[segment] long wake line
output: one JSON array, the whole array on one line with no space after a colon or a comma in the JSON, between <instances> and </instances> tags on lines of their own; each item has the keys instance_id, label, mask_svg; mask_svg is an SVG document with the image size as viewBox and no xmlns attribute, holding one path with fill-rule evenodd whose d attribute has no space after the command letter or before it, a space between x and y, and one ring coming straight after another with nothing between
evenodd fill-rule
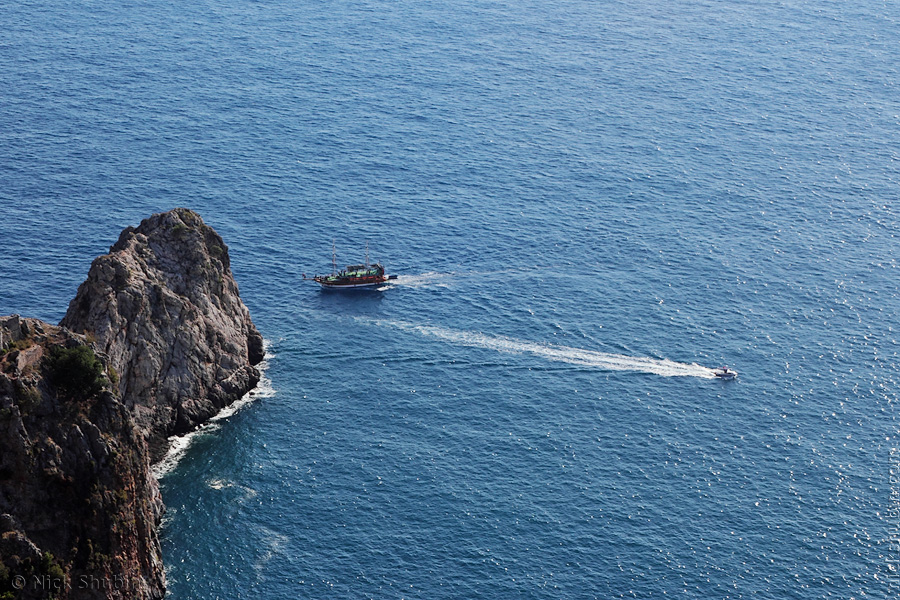
<instances>
[{"instance_id":1,"label":"long wake line","mask_svg":"<svg viewBox=\"0 0 900 600\"><path fill-rule=\"evenodd\" d=\"M647 373L670 377L677 376L685 376L705 378L715 378L713 370L695 363L690 364L661 359L628 356L594 351L572 347L544 344L500 336L493 336L479 333L411 323L401 321L360 319L372 322L380 326L387 326L407 331L411 331L452 343L510 353L527 353L550 360L614 371L631 371Z\"/></svg>"}]
</instances>

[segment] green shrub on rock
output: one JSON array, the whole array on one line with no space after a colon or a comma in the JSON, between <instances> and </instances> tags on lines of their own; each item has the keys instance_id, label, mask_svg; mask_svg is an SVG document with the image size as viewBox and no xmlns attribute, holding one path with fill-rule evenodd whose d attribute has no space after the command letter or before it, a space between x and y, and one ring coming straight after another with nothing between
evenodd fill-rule
<instances>
[{"instance_id":1,"label":"green shrub on rock","mask_svg":"<svg viewBox=\"0 0 900 600\"><path fill-rule=\"evenodd\" d=\"M60 390L70 396L78 398L87 398L100 392L104 386L103 366L89 346L79 346L72 348L64 348L60 346L51 347L48 359L49 377L51 382Z\"/></svg>"}]
</instances>

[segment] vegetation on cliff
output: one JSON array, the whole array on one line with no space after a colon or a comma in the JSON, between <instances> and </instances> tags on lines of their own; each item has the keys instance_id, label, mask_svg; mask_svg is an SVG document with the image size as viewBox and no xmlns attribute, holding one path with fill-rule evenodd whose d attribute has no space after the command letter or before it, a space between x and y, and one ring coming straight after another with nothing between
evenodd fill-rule
<instances>
[{"instance_id":1,"label":"vegetation on cliff","mask_svg":"<svg viewBox=\"0 0 900 600\"><path fill-rule=\"evenodd\" d=\"M61 393L73 398L84 399L100 393L107 381L104 375L104 366L88 345L80 345L73 348L68 348L60 346L52 346L45 361L50 381L57 389Z\"/></svg>"}]
</instances>

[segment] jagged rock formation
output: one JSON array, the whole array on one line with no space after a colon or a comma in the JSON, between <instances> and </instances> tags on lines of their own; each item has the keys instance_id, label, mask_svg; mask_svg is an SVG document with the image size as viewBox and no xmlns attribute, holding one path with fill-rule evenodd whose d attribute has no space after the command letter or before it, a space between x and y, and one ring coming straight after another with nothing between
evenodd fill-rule
<instances>
[{"instance_id":1,"label":"jagged rock formation","mask_svg":"<svg viewBox=\"0 0 900 600\"><path fill-rule=\"evenodd\" d=\"M188 432L254 387L260 376L254 365L263 359L263 341L238 293L231 271L227 248L220 236L191 210L177 209L145 219L138 228L126 228L107 254L96 259L60 325L92 336L119 376L118 389L140 428L148 435L153 460L159 460L165 451L167 436Z\"/></svg>"},{"instance_id":2,"label":"jagged rock formation","mask_svg":"<svg viewBox=\"0 0 900 600\"><path fill-rule=\"evenodd\" d=\"M178 209L146 218L137 228L127 227L107 254L96 259L59 327L16 316L0 318L0 600L18 599L101 600L156 600L165 596L165 579L157 530L164 507L149 465L164 456L168 436L191 430L254 387L260 377L255 365L264 358L263 340L251 320L230 271L228 251L220 236L189 209Z\"/></svg>"},{"instance_id":3,"label":"jagged rock formation","mask_svg":"<svg viewBox=\"0 0 900 600\"><path fill-rule=\"evenodd\" d=\"M14 316L0 318L0 598L34 599L41 598L140 600L161 599L165 594L165 580L157 529L164 508L156 482L150 473L149 455L142 433L136 429L128 410L108 383L109 374L103 355L97 356L87 338L37 320Z\"/></svg>"}]
</instances>

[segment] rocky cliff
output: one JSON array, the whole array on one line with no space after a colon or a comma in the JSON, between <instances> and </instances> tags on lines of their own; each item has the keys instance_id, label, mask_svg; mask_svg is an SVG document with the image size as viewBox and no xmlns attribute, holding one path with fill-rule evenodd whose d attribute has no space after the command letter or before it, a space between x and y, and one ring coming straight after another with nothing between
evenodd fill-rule
<instances>
[{"instance_id":1,"label":"rocky cliff","mask_svg":"<svg viewBox=\"0 0 900 600\"><path fill-rule=\"evenodd\" d=\"M168 436L191 430L254 387L260 377L255 365L263 359L263 341L241 299L231 272L228 251L221 237L191 210L179 209L146 218L137 228L127 227L107 254L96 259L59 327L16 316L0 318L0 600L43 598L105 600L147 600L165 597L165 580L157 531L164 505L149 466L164 455Z\"/></svg>"},{"instance_id":2,"label":"rocky cliff","mask_svg":"<svg viewBox=\"0 0 900 600\"><path fill-rule=\"evenodd\" d=\"M167 436L188 432L254 387L260 376L254 365L263 359L263 341L241 299L231 271L227 247L220 236L191 210L177 209L145 219L138 228L126 228L108 254L96 258L61 323L67 329L92 336L118 375L118 389L140 428L147 433L153 460L160 459L165 450Z\"/></svg>"},{"instance_id":3,"label":"rocky cliff","mask_svg":"<svg viewBox=\"0 0 900 600\"><path fill-rule=\"evenodd\" d=\"M165 582L157 530L164 506L152 474L145 439L111 385L107 360L97 353L87 338L36 320L14 316L0 318L0 549L0 598L58 598L139 600L164 598Z\"/></svg>"}]
</instances>

